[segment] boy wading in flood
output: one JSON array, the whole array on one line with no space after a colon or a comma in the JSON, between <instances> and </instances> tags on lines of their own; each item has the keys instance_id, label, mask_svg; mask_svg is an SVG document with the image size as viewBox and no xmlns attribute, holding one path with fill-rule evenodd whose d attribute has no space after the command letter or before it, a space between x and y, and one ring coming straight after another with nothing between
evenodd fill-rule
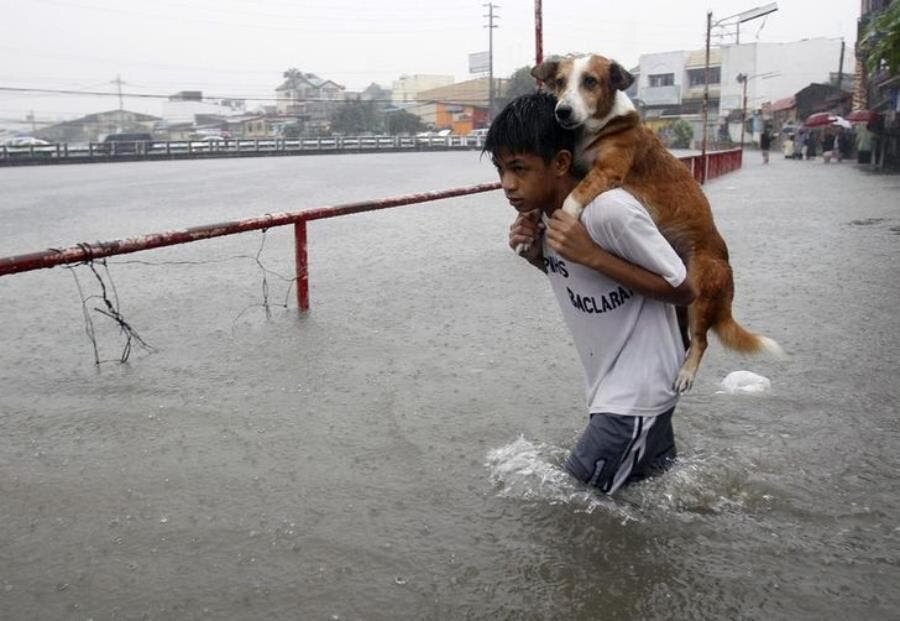
<instances>
[{"instance_id":1,"label":"boy wading in flood","mask_svg":"<svg viewBox=\"0 0 900 621\"><path fill-rule=\"evenodd\" d=\"M493 121L483 147L497 167L504 193L518 214L509 232L509 245L531 244L523 257L547 274L585 370L589 423L565 462L565 468L576 478L609 494L626 484L668 468L676 457L672 418L678 396L673 386L685 353L674 305L688 306L696 296L687 280L685 265L659 231L642 205L625 190L615 189L601 194L583 210L579 220L559 209L579 180L572 171L576 134L560 127L554 119L555 98L546 92L519 97L503 109Z\"/></svg>"}]
</instances>

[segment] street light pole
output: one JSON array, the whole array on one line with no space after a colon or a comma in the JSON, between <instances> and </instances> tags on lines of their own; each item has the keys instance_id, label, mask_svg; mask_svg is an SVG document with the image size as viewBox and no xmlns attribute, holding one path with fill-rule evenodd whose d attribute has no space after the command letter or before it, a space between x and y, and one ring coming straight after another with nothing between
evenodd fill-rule
<instances>
[{"instance_id":1,"label":"street light pole","mask_svg":"<svg viewBox=\"0 0 900 621\"><path fill-rule=\"evenodd\" d=\"M712 27L721 25L725 22L734 20L738 26L742 23L765 16L778 10L777 3L773 2L768 4L758 7L712 22L712 12L708 10L707 17L704 86L704 92L702 112L702 135L701 156L702 168L700 177L703 184L706 179L707 126L708 125L710 41Z\"/></svg>"},{"instance_id":2,"label":"street light pole","mask_svg":"<svg viewBox=\"0 0 900 621\"><path fill-rule=\"evenodd\" d=\"M743 89L742 100L741 131L740 138L740 147L743 151L744 145L744 138L746 122L747 102L747 88L748 76L742 73L737 76L737 81L742 84Z\"/></svg>"},{"instance_id":3,"label":"street light pole","mask_svg":"<svg viewBox=\"0 0 900 621\"><path fill-rule=\"evenodd\" d=\"M705 57L704 84L704 91L702 109L702 133L701 156L701 165L700 184L705 183L706 177L706 164L708 112L709 102L709 71L710 49L710 42L712 23L712 12L708 10L707 18Z\"/></svg>"}]
</instances>

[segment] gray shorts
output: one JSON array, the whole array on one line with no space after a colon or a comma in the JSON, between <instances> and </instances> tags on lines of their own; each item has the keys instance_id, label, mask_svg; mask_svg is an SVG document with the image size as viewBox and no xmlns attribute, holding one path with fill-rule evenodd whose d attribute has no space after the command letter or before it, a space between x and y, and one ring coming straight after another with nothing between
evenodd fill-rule
<instances>
[{"instance_id":1,"label":"gray shorts","mask_svg":"<svg viewBox=\"0 0 900 621\"><path fill-rule=\"evenodd\" d=\"M603 493L612 494L620 487L666 470L672 465L676 457L672 419L674 408L662 414L648 417L607 414L592 414L587 427L565 461L564 467L581 482L599 488Z\"/></svg>"}]
</instances>

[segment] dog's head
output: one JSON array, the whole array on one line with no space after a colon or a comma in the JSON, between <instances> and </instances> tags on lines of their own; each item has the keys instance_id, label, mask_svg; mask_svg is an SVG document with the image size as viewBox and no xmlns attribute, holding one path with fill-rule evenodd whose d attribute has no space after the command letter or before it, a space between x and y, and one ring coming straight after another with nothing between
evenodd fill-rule
<instances>
[{"instance_id":1,"label":"dog's head","mask_svg":"<svg viewBox=\"0 0 900 621\"><path fill-rule=\"evenodd\" d=\"M558 123L569 129L588 124L590 119L604 119L611 113L618 100L617 92L626 90L634 81L633 76L616 62L599 55L591 55L578 57L551 58L534 67L531 72L532 76L542 81L556 96L558 100L555 112Z\"/></svg>"}]
</instances>

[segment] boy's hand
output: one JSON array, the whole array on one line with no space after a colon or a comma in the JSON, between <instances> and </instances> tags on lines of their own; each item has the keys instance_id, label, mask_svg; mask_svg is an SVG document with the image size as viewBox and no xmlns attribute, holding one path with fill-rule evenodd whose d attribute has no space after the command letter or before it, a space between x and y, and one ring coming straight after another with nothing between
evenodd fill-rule
<instances>
[{"instance_id":1,"label":"boy's hand","mask_svg":"<svg viewBox=\"0 0 900 621\"><path fill-rule=\"evenodd\" d=\"M579 220L562 209L557 209L549 220L546 237L549 246L563 258L584 265L589 265L592 257L596 254L598 247Z\"/></svg>"},{"instance_id":2,"label":"boy's hand","mask_svg":"<svg viewBox=\"0 0 900 621\"><path fill-rule=\"evenodd\" d=\"M524 245L529 248L521 254L523 257L532 262L541 258L542 251L539 243L540 237L540 232L544 229L544 225L541 221L540 216L540 210L535 210L519 214L514 222L510 227L509 240L509 246L515 251L520 245Z\"/></svg>"}]
</instances>

